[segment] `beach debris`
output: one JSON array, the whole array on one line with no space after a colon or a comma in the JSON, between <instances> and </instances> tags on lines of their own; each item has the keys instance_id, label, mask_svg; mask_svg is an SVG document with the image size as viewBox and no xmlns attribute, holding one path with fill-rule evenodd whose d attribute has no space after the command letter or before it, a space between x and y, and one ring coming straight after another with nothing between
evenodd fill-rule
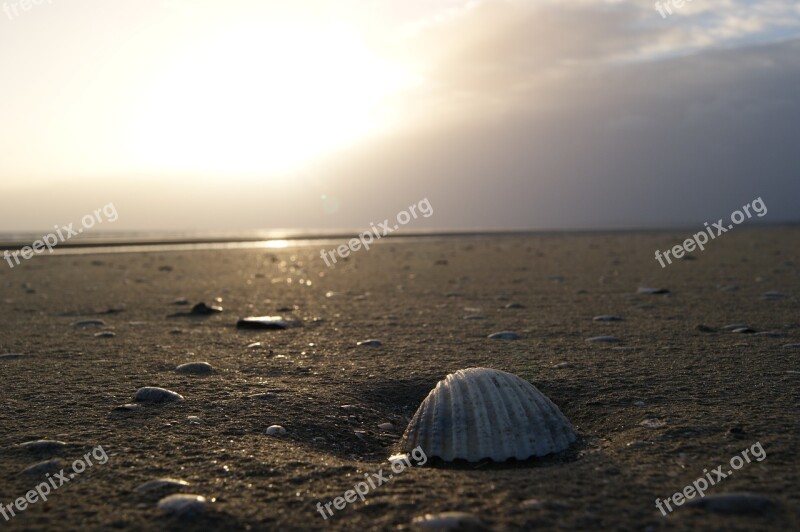
<instances>
[{"instance_id":1,"label":"beach debris","mask_svg":"<svg viewBox=\"0 0 800 532\"><path fill-rule=\"evenodd\" d=\"M279 425L270 425L266 430L266 434L276 436L285 435L287 432L285 428Z\"/></svg>"},{"instance_id":2,"label":"beach debris","mask_svg":"<svg viewBox=\"0 0 800 532\"><path fill-rule=\"evenodd\" d=\"M184 397L173 391L158 387L141 387L134 396L134 402L153 403L164 403L169 402L182 401Z\"/></svg>"},{"instance_id":3,"label":"beach debris","mask_svg":"<svg viewBox=\"0 0 800 532\"><path fill-rule=\"evenodd\" d=\"M163 511L176 516L190 518L201 514L205 512L207 502L205 497L199 495L189 494L175 494L162 498L158 503L158 508Z\"/></svg>"},{"instance_id":4,"label":"beach debris","mask_svg":"<svg viewBox=\"0 0 800 532\"><path fill-rule=\"evenodd\" d=\"M762 294L761 298L765 300L776 300L785 298L787 296L783 293L778 291L769 291Z\"/></svg>"},{"instance_id":5,"label":"beach debris","mask_svg":"<svg viewBox=\"0 0 800 532\"><path fill-rule=\"evenodd\" d=\"M24 355L17 353L7 353L5 354L0 354L0 360L15 360L23 357Z\"/></svg>"},{"instance_id":6,"label":"beach debris","mask_svg":"<svg viewBox=\"0 0 800 532\"><path fill-rule=\"evenodd\" d=\"M686 501L688 506L725 514L742 514L761 513L770 508L776 506L776 502L766 496L758 494L746 492L732 492L723 494L711 494L699 499L697 498Z\"/></svg>"},{"instance_id":7,"label":"beach debris","mask_svg":"<svg viewBox=\"0 0 800 532\"><path fill-rule=\"evenodd\" d=\"M510 331L500 331L502 332L491 333L487 338L491 339L506 340L516 340L521 337L516 332Z\"/></svg>"},{"instance_id":8,"label":"beach debris","mask_svg":"<svg viewBox=\"0 0 800 532\"><path fill-rule=\"evenodd\" d=\"M475 516L471 514L463 512L444 512L435 514L426 514L422 516L415 517L412 521L412 526L425 529L446 530L481 530L485 529L483 523Z\"/></svg>"},{"instance_id":9,"label":"beach debris","mask_svg":"<svg viewBox=\"0 0 800 532\"><path fill-rule=\"evenodd\" d=\"M655 418L647 418L639 423L639 425L649 429L653 429L660 428L666 426L666 422L662 420Z\"/></svg>"},{"instance_id":10,"label":"beach debris","mask_svg":"<svg viewBox=\"0 0 800 532\"><path fill-rule=\"evenodd\" d=\"M357 346L375 347L379 347L383 345L383 344L380 340L374 339L370 339L366 340L357 342Z\"/></svg>"},{"instance_id":11,"label":"beach debris","mask_svg":"<svg viewBox=\"0 0 800 532\"><path fill-rule=\"evenodd\" d=\"M146 482L138 486L133 490L136 492L147 492L165 489L181 489L190 486L189 482L183 480L165 477L166 478L160 478Z\"/></svg>"},{"instance_id":12,"label":"beach debris","mask_svg":"<svg viewBox=\"0 0 800 532\"><path fill-rule=\"evenodd\" d=\"M239 320L236 325L238 329L272 330L284 330L298 325L298 323L291 320L286 319L281 316L259 316L255 317L246 317Z\"/></svg>"},{"instance_id":13,"label":"beach debris","mask_svg":"<svg viewBox=\"0 0 800 532\"><path fill-rule=\"evenodd\" d=\"M705 324L700 324L696 326L696 330L706 333L714 333L718 331L712 327L704 325Z\"/></svg>"},{"instance_id":14,"label":"beach debris","mask_svg":"<svg viewBox=\"0 0 800 532\"><path fill-rule=\"evenodd\" d=\"M618 321L623 321L623 317L616 315L601 315L593 317L593 321L609 322Z\"/></svg>"},{"instance_id":15,"label":"beach debris","mask_svg":"<svg viewBox=\"0 0 800 532\"><path fill-rule=\"evenodd\" d=\"M487 458L500 462L513 458L521 460L563 451L577 438L568 420L552 402L530 383L510 373L488 368L470 368L457 371L439 382L423 401L406 429L401 442L401 450L408 453L419 445L429 457L435 456L447 461L462 459L473 462Z\"/></svg>"},{"instance_id":16,"label":"beach debris","mask_svg":"<svg viewBox=\"0 0 800 532\"><path fill-rule=\"evenodd\" d=\"M586 339L587 342L600 343L613 343L618 342L621 340L614 336L597 336L599 337L594 337Z\"/></svg>"},{"instance_id":17,"label":"beach debris","mask_svg":"<svg viewBox=\"0 0 800 532\"><path fill-rule=\"evenodd\" d=\"M55 440L46 440L42 439L42 440L29 441L19 444L19 447L34 452L50 452L62 449L66 446L66 442Z\"/></svg>"},{"instance_id":18,"label":"beach debris","mask_svg":"<svg viewBox=\"0 0 800 532\"><path fill-rule=\"evenodd\" d=\"M210 363L204 362L192 362L179 365L176 369L176 371L181 373L200 374L209 374L213 372L213 368Z\"/></svg>"},{"instance_id":19,"label":"beach debris","mask_svg":"<svg viewBox=\"0 0 800 532\"><path fill-rule=\"evenodd\" d=\"M116 336L116 333L112 331L102 331L94 334L94 337L99 338L111 338Z\"/></svg>"},{"instance_id":20,"label":"beach debris","mask_svg":"<svg viewBox=\"0 0 800 532\"><path fill-rule=\"evenodd\" d=\"M669 289L662 288L640 287L638 289L638 293L641 294L650 295L667 294L671 293Z\"/></svg>"},{"instance_id":21,"label":"beach debris","mask_svg":"<svg viewBox=\"0 0 800 532\"><path fill-rule=\"evenodd\" d=\"M71 323L71 326L78 328L82 328L98 326L104 326L105 324L104 320L94 319L86 319L84 320L79 320Z\"/></svg>"},{"instance_id":22,"label":"beach debris","mask_svg":"<svg viewBox=\"0 0 800 532\"><path fill-rule=\"evenodd\" d=\"M66 465L65 461L58 459L51 459L49 460L40 462L25 468L22 472L23 474L32 476L53 475L60 472Z\"/></svg>"}]
</instances>

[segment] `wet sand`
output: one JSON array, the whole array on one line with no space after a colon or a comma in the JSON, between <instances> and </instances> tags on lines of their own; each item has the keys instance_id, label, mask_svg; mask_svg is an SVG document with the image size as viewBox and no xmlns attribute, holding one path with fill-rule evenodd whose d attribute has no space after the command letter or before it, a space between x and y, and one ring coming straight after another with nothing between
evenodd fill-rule
<instances>
[{"instance_id":1,"label":"wet sand","mask_svg":"<svg viewBox=\"0 0 800 532\"><path fill-rule=\"evenodd\" d=\"M38 256L13 269L0 267L3 305L0 352L22 355L0 359L0 504L11 504L42 481L21 470L54 456L69 464L100 444L109 456L6 523L0 515L0 528L11 530L215 530L406 529L417 515L449 511L471 512L489 529L652 530L787 530L800 528L800 362L800 349L783 347L800 343L800 228L740 228L709 243L705 251L661 269L653 254L684 241L686 232L459 237L380 242L327 269L318 247ZM533 383L557 405L575 427L579 440L564 454L524 462L413 466L324 521L316 506L343 495L368 474L384 468L408 420L436 382L457 369L477 366L507 370ZM767 453L708 489L707 496L746 491L771 498L772 504L749 514L730 514L683 506L664 518L653 503L676 492L758 442ZM155 507L160 498L175 491L135 492L135 487L159 477L175 477L192 484L181 491L208 497L207 513L193 519L169 516ZM184 401L117 412L143 386L163 386L184 396ZM302 322L302 327L270 331L243 331L234 326L240 317L277 314ZM201 301L224 310L204 317L166 317ZM19 443L39 439L62 440L66 448L39 452L18 448ZM208 376L178 373L176 366L204 360L215 368ZM760 334L719 331L727 324L746 324ZM487 334L515 330L519 340L490 340ZM618 343L590 343L587 338L609 335L619 338ZM669 294L638 294L641 286L669 289ZM593 316L618 314L624 321L596 322ZM75 327L74 321L100 319L106 325ZM286 435L266 435L267 426L285 426ZM366 339L379 339L382 346L356 346ZM762 299L767 291L780 291L783 298ZM247 397L258 393L274 393L264 400ZM378 428L388 421L398 430Z\"/></svg>"}]
</instances>

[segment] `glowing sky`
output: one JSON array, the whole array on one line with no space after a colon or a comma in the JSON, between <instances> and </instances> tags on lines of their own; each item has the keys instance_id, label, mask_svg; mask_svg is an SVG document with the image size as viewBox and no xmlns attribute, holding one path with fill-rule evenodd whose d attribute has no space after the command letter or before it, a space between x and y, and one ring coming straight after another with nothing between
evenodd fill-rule
<instances>
[{"instance_id":1,"label":"glowing sky","mask_svg":"<svg viewBox=\"0 0 800 532\"><path fill-rule=\"evenodd\" d=\"M784 1L693 0L663 18L650 1L401 0L258 1L166 0L47 0L24 11L18 0L0 0L0 232L35 230L74 220L111 201L118 207L118 230L228 230L270 228L361 228L386 218L427 196L437 212L413 229L650 227L716 220L760 195L769 207L769 221L796 220L800 189L800 3Z\"/></svg>"}]
</instances>

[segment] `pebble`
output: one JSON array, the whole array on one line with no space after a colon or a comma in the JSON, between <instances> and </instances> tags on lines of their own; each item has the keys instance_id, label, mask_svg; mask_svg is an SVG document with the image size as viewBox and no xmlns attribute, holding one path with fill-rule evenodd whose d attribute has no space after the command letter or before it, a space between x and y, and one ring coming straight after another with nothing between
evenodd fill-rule
<instances>
[{"instance_id":1,"label":"pebble","mask_svg":"<svg viewBox=\"0 0 800 532\"><path fill-rule=\"evenodd\" d=\"M271 392L267 392L265 393L261 393L249 395L248 398L253 399L263 400L272 399L278 396L276 395L278 394Z\"/></svg>"},{"instance_id":2,"label":"pebble","mask_svg":"<svg viewBox=\"0 0 800 532\"><path fill-rule=\"evenodd\" d=\"M568 368L572 366L572 364L568 362L562 362L553 366L554 368L559 369L563 369Z\"/></svg>"},{"instance_id":3,"label":"pebble","mask_svg":"<svg viewBox=\"0 0 800 532\"><path fill-rule=\"evenodd\" d=\"M644 427L654 429L663 427L667 423L662 420L654 418L647 418L638 424Z\"/></svg>"},{"instance_id":4,"label":"pebble","mask_svg":"<svg viewBox=\"0 0 800 532\"><path fill-rule=\"evenodd\" d=\"M200 417L192 415L193 416L187 416L187 420L190 424L194 424L198 425L202 423L202 421Z\"/></svg>"},{"instance_id":5,"label":"pebble","mask_svg":"<svg viewBox=\"0 0 800 532\"><path fill-rule=\"evenodd\" d=\"M15 360L23 357L23 355L16 353L7 353L5 354L0 354L0 360Z\"/></svg>"},{"instance_id":6,"label":"pebble","mask_svg":"<svg viewBox=\"0 0 800 532\"><path fill-rule=\"evenodd\" d=\"M285 435L287 431L286 430L285 428L279 425L270 425L266 430L266 434L271 435Z\"/></svg>"},{"instance_id":7,"label":"pebble","mask_svg":"<svg viewBox=\"0 0 800 532\"><path fill-rule=\"evenodd\" d=\"M206 511L207 502L205 497L199 495L187 494L176 494L162 498L158 503L158 508L170 514L182 517L193 517L201 514Z\"/></svg>"},{"instance_id":8,"label":"pebble","mask_svg":"<svg viewBox=\"0 0 800 532\"><path fill-rule=\"evenodd\" d=\"M545 503L538 499L528 499L521 502L520 505L523 509L531 510L536 509L540 509L545 507Z\"/></svg>"},{"instance_id":9,"label":"pebble","mask_svg":"<svg viewBox=\"0 0 800 532\"><path fill-rule=\"evenodd\" d=\"M639 287L638 292L640 294L652 295L663 294L667 294L671 293L669 289L661 288Z\"/></svg>"},{"instance_id":10,"label":"pebble","mask_svg":"<svg viewBox=\"0 0 800 532\"><path fill-rule=\"evenodd\" d=\"M626 447L631 448L639 448L651 445L653 443L648 441L634 440L636 441L627 442Z\"/></svg>"},{"instance_id":11,"label":"pebble","mask_svg":"<svg viewBox=\"0 0 800 532\"><path fill-rule=\"evenodd\" d=\"M785 298L786 296L785 294L777 291L769 291L762 294L761 298L767 300L776 300Z\"/></svg>"},{"instance_id":12,"label":"pebble","mask_svg":"<svg viewBox=\"0 0 800 532\"><path fill-rule=\"evenodd\" d=\"M161 478L149 481L138 486L133 490L136 492L146 492L169 488L172 489L178 489L190 486L190 483L183 480L170 478Z\"/></svg>"},{"instance_id":13,"label":"pebble","mask_svg":"<svg viewBox=\"0 0 800 532\"><path fill-rule=\"evenodd\" d=\"M24 475L39 476L48 474L52 475L60 472L65 466L65 462L59 459L52 459L46 461L40 462L32 465L26 468L22 471Z\"/></svg>"},{"instance_id":14,"label":"pebble","mask_svg":"<svg viewBox=\"0 0 800 532\"><path fill-rule=\"evenodd\" d=\"M383 345L384 344L380 341L376 339L368 339L370 340L361 341L357 342L357 346L379 347Z\"/></svg>"},{"instance_id":15,"label":"pebble","mask_svg":"<svg viewBox=\"0 0 800 532\"><path fill-rule=\"evenodd\" d=\"M143 387L138 390L134 397L134 402L155 403L161 403L179 401L183 400L185 398L177 393L163 388L155 387Z\"/></svg>"},{"instance_id":16,"label":"pebble","mask_svg":"<svg viewBox=\"0 0 800 532\"><path fill-rule=\"evenodd\" d=\"M586 340L587 342L600 343L611 343L620 342L619 338L612 336L599 336L597 337L593 337Z\"/></svg>"},{"instance_id":17,"label":"pebble","mask_svg":"<svg viewBox=\"0 0 800 532\"><path fill-rule=\"evenodd\" d=\"M601 315L593 317L593 320L596 321L610 322L615 321L623 321L623 317L616 315Z\"/></svg>"},{"instance_id":18,"label":"pebble","mask_svg":"<svg viewBox=\"0 0 800 532\"><path fill-rule=\"evenodd\" d=\"M185 298L179 298L174 300L170 303L173 305L181 305L179 306L189 305L189 301Z\"/></svg>"},{"instance_id":19,"label":"pebble","mask_svg":"<svg viewBox=\"0 0 800 532\"><path fill-rule=\"evenodd\" d=\"M784 333L773 331L761 331L763 332L758 332L753 335L757 336L761 336L773 338L785 337L786 335Z\"/></svg>"},{"instance_id":20,"label":"pebble","mask_svg":"<svg viewBox=\"0 0 800 532\"><path fill-rule=\"evenodd\" d=\"M491 333L487 338L491 339L508 340L516 340L520 338L518 334L512 331L500 331L502 332Z\"/></svg>"},{"instance_id":21,"label":"pebble","mask_svg":"<svg viewBox=\"0 0 800 532\"><path fill-rule=\"evenodd\" d=\"M213 372L213 367L209 363L205 362L189 362L191 363L180 364L176 369L176 371L181 373L200 374L209 374Z\"/></svg>"},{"instance_id":22,"label":"pebble","mask_svg":"<svg viewBox=\"0 0 800 532\"><path fill-rule=\"evenodd\" d=\"M112 331L102 331L97 333L96 334L95 332L94 337L99 338L111 338L116 336L116 333Z\"/></svg>"},{"instance_id":23,"label":"pebble","mask_svg":"<svg viewBox=\"0 0 800 532\"><path fill-rule=\"evenodd\" d=\"M52 440L36 440L34 441L30 441L19 444L19 447L34 452L49 452L62 449L66 446L66 443L62 441Z\"/></svg>"},{"instance_id":24,"label":"pebble","mask_svg":"<svg viewBox=\"0 0 800 532\"><path fill-rule=\"evenodd\" d=\"M800 349L800 343L793 343L789 344L786 344L782 347L785 349Z\"/></svg>"},{"instance_id":25,"label":"pebble","mask_svg":"<svg viewBox=\"0 0 800 532\"><path fill-rule=\"evenodd\" d=\"M729 514L761 513L770 508L777 505L772 499L766 496L753 493L743 492L733 492L731 493L706 495L705 497L698 499L693 499L687 502L687 506L693 507L720 513Z\"/></svg>"},{"instance_id":26,"label":"pebble","mask_svg":"<svg viewBox=\"0 0 800 532\"><path fill-rule=\"evenodd\" d=\"M378 424L378 428L383 431L390 431L395 429L395 427L392 423L389 422Z\"/></svg>"},{"instance_id":27,"label":"pebble","mask_svg":"<svg viewBox=\"0 0 800 532\"><path fill-rule=\"evenodd\" d=\"M248 344L246 347L251 349L262 348L264 347L262 343L260 342L253 342L255 343Z\"/></svg>"},{"instance_id":28,"label":"pebble","mask_svg":"<svg viewBox=\"0 0 800 532\"><path fill-rule=\"evenodd\" d=\"M756 332L756 330L752 328L748 327L742 327L731 330L732 333L747 334L751 334Z\"/></svg>"},{"instance_id":29,"label":"pebble","mask_svg":"<svg viewBox=\"0 0 800 532\"><path fill-rule=\"evenodd\" d=\"M89 327L94 326L104 326L105 324L104 320L94 319L88 319L86 320L79 320L71 323L71 326L81 328Z\"/></svg>"},{"instance_id":30,"label":"pebble","mask_svg":"<svg viewBox=\"0 0 800 532\"><path fill-rule=\"evenodd\" d=\"M645 407L647 402L639 400L634 402L634 406L641 407Z\"/></svg>"},{"instance_id":31,"label":"pebble","mask_svg":"<svg viewBox=\"0 0 800 532\"><path fill-rule=\"evenodd\" d=\"M464 316L464 318L462 319L469 320L483 320L487 319L487 317L483 315L477 314L469 314L471 315Z\"/></svg>"},{"instance_id":32,"label":"pebble","mask_svg":"<svg viewBox=\"0 0 800 532\"><path fill-rule=\"evenodd\" d=\"M239 320L236 324L237 328L244 329L271 330L283 330L297 325L297 323L289 320L287 320L280 316L259 316L257 317L247 317Z\"/></svg>"},{"instance_id":33,"label":"pebble","mask_svg":"<svg viewBox=\"0 0 800 532\"><path fill-rule=\"evenodd\" d=\"M471 514L463 512L445 512L436 514L426 514L422 516L415 517L412 521L412 525L421 528L442 530L471 529L483 529L484 525L477 517Z\"/></svg>"},{"instance_id":34,"label":"pebble","mask_svg":"<svg viewBox=\"0 0 800 532\"><path fill-rule=\"evenodd\" d=\"M738 286L734 285L727 285L720 287L720 291L730 292L734 292L738 290Z\"/></svg>"},{"instance_id":35,"label":"pebble","mask_svg":"<svg viewBox=\"0 0 800 532\"><path fill-rule=\"evenodd\" d=\"M504 306L505 309L522 309L526 308L524 304L518 303L509 303Z\"/></svg>"},{"instance_id":36,"label":"pebble","mask_svg":"<svg viewBox=\"0 0 800 532\"><path fill-rule=\"evenodd\" d=\"M707 333L711 333L718 332L714 328L707 326L703 324L696 325L696 329L701 332Z\"/></svg>"}]
</instances>

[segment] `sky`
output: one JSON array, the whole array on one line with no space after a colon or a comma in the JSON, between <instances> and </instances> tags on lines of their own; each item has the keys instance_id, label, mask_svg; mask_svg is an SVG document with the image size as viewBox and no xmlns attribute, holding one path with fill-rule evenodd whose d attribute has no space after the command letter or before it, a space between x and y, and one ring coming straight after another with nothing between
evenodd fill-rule
<instances>
[{"instance_id":1,"label":"sky","mask_svg":"<svg viewBox=\"0 0 800 532\"><path fill-rule=\"evenodd\" d=\"M0 232L35 231L74 221L112 202L119 217L103 228L124 231L221 231L367 228L427 198L435 214L413 221L408 230L607 229L690 227L723 217L760 196L769 211L759 222L797 222L800 185L800 3L788 1L696 0L677 6L670 2L602 0L288 0L44 0L25 9L19 0L0 0Z\"/></svg>"}]
</instances>

